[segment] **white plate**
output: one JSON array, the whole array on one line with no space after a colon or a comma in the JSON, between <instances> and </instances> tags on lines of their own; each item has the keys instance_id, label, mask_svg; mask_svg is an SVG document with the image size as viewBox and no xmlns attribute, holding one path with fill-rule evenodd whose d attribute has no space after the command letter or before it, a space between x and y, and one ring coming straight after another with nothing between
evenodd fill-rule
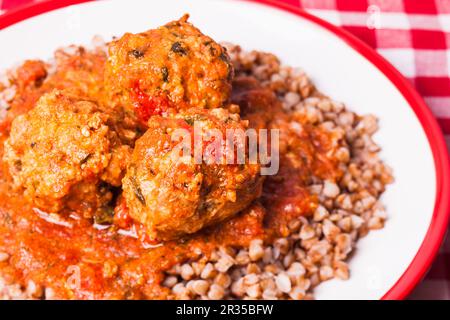
<instances>
[{"instance_id":1,"label":"white plate","mask_svg":"<svg viewBox=\"0 0 450 320\"><path fill-rule=\"evenodd\" d=\"M446 155L442 155L442 138L439 133L434 132L438 153L433 154L423 126L436 130L436 124L430 119L419 121L409 102L392 82L392 75L391 80L370 61L354 49L355 44L339 34L304 17L268 6L251 2L216 0L204 0L186 1L166 0L161 2L128 0L91 2L56 10L33 17L8 27L0 31L0 42L3 48L0 52L0 71L28 58L49 58L57 47L72 44L88 44L94 35L100 35L107 39L114 35L120 35L127 31L135 32L147 30L178 18L187 12L191 15L190 20L204 32L219 41L227 41L239 44L246 49L254 49L272 52L279 56L285 64L301 67L306 71L320 90L336 100L342 101L352 110L360 114L373 113L380 119L380 129L374 140L382 147L381 158L392 167L396 181L387 190L382 199L388 208L389 219L384 229L372 232L357 243L357 251L350 263L352 277L347 281L332 280L320 285L315 292L317 299L380 299L393 287L410 265L424 240L431 223L435 207L437 187L441 184L436 175L447 168L436 168L436 156L445 160ZM428 252L422 252L421 264L415 268L413 277L408 278L400 292L387 297L398 298L407 293L425 270L430 259L424 259L424 254L433 256L440 240L437 236ZM32 13L23 13L15 18L19 20ZM446 208L438 213L445 216ZM367 48L355 46L364 52ZM442 227L438 226L437 232L442 232Z\"/></svg>"}]
</instances>

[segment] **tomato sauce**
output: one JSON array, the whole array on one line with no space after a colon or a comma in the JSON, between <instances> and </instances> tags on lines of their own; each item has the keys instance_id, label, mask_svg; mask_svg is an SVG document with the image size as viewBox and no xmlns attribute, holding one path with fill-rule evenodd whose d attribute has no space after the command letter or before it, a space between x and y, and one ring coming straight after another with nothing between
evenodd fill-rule
<instances>
[{"instance_id":1,"label":"tomato sauce","mask_svg":"<svg viewBox=\"0 0 450 320\"><path fill-rule=\"evenodd\" d=\"M140 88L139 81L136 81L132 88L132 95L135 102L135 109L138 117L141 122L145 125L151 116L156 115L161 115L168 110L169 106L169 100L166 96L162 95L156 96L149 96Z\"/></svg>"}]
</instances>

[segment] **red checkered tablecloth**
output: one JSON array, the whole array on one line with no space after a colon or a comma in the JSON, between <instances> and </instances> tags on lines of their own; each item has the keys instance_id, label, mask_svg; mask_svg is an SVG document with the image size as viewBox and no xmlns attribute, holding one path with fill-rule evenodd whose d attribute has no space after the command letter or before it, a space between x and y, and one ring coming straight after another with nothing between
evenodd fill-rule
<instances>
[{"instance_id":1,"label":"red checkered tablecloth","mask_svg":"<svg viewBox=\"0 0 450 320\"><path fill-rule=\"evenodd\" d=\"M416 88L425 100L440 124L450 149L450 0L275 0L300 7L315 15L336 25L341 26L361 39L392 63ZM411 299L450 299L450 237L448 237L431 269L426 277L410 296ZM0 14L4 11L32 2L34 0L0 0Z\"/></svg>"}]
</instances>

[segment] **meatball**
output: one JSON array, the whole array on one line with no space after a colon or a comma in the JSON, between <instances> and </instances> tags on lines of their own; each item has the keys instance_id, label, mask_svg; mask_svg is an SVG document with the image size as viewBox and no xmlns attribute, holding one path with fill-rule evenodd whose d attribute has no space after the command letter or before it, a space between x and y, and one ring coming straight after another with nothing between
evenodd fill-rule
<instances>
[{"instance_id":1,"label":"meatball","mask_svg":"<svg viewBox=\"0 0 450 320\"><path fill-rule=\"evenodd\" d=\"M205 227L219 222L233 216L245 208L260 195L263 179L260 175L260 166L249 162L247 154L243 163L209 161L207 149L210 145L218 140L207 138L208 133L213 129L225 136L227 130L245 130L245 123L240 120L239 115L230 113L226 110L221 108L210 110L194 108L186 110L172 117L153 116L148 122L149 128L143 136L138 139L123 182L123 192L131 217L143 225L150 239L154 241L169 240L193 233ZM188 152L182 152L177 139L172 138L177 129L185 130L189 142L195 145L196 141L202 141L201 146L205 156L196 161L194 147ZM222 153L224 157L236 149L226 148ZM198 128L199 135L193 142L194 133ZM214 157L214 151L209 154Z\"/></svg>"},{"instance_id":2,"label":"meatball","mask_svg":"<svg viewBox=\"0 0 450 320\"><path fill-rule=\"evenodd\" d=\"M241 117L249 121L249 127L252 128L259 129L268 128L269 121L272 121L276 112L281 110L281 106L275 94L269 89L262 86L256 78L248 76L240 76L235 78L233 82L232 103L239 105Z\"/></svg>"},{"instance_id":3,"label":"meatball","mask_svg":"<svg viewBox=\"0 0 450 320\"><path fill-rule=\"evenodd\" d=\"M13 121L9 138L5 142L4 160L15 188L19 190L23 189L25 197L37 207L48 212L58 212L63 209L78 210L88 216L93 215L96 210L112 199L107 185L120 186L131 151L129 146L121 144L116 134L108 125L108 115L99 111L95 103L83 100L69 92L56 90L41 97L34 108L27 113L18 117Z\"/></svg>"},{"instance_id":4,"label":"meatball","mask_svg":"<svg viewBox=\"0 0 450 320\"><path fill-rule=\"evenodd\" d=\"M132 108L140 120L145 123L151 115L162 115L169 107L178 110L192 107L207 108L214 108L219 107L229 100L233 75L233 69L226 49L204 34L191 24L187 22L188 16L186 15L179 20L169 23L161 27L137 34L127 33L119 39L109 44L109 56L105 72L105 80L111 101L115 101L126 108Z\"/></svg>"}]
</instances>

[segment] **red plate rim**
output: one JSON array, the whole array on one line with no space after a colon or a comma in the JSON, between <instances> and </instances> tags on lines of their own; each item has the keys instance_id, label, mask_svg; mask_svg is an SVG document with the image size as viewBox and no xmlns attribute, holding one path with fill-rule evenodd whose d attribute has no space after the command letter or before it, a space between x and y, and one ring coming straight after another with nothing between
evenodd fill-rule
<instances>
[{"instance_id":1,"label":"red plate rim","mask_svg":"<svg viewBox=\"0 0 450 320\"><path fill-rule=\"evenodd\" d=\"M424 239L414 258L406 270L393 286L381 299L385 300L394 299L404 299L424 276L437 254L446 232L450 214L450 171L447 147L442 133L436 120L419 94L400 73L393 66L366 44L345 30L333 25L294 6L272 0L245 0L292 13L325 29L337 36L364 57L389 79L407 101L415 113L425 132L433 155L436 172L436 197L435 206L431 222ZM76 4L92 1L93 0L64 0L56 1L48 0L29 4L8 12L0 16L0 30L19 22L43 13Z\"/></svg>"}]
</instances>

